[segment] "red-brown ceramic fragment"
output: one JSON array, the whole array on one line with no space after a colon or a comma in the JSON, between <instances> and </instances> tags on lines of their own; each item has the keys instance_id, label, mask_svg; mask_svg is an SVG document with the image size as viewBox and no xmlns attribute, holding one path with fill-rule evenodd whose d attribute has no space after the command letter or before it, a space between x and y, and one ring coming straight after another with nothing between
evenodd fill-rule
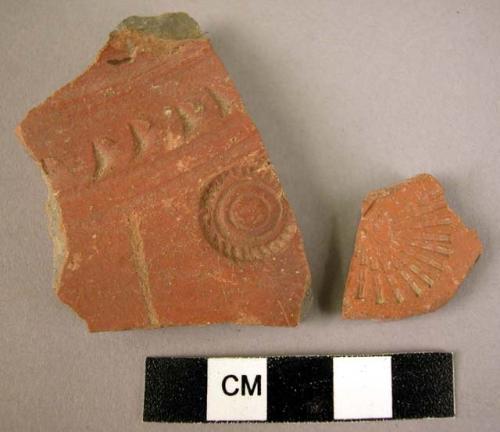
<instances>
[{"instance_id":1,"label":"red-brown ceramic fragment","mask_svg":"<svg viewBox=\"0 0 500 432\"><path fill-rule=\"evenodd\" d=\"M482 252L482 246L475 230L468 229L446 203L443 188L433 176L423 173L393 187L372 192L365 198L362 207L362 214L356 238L354 254L351 261L343 302L343 317L350 319L398 319L435 310L450 300Z\"/></svg>"},{"instance_id":2,"label":"red-brown ceramic fragment","mask_svg":"<svg viewBox=\"0 0 500 432\"><path fill-rule=\"evenodd\" d=\"M230 322L242 324L293 326L299 322L302 302L309 288L310 274L297 224L258 133L225 69L208 40L202 37L196 24L185 13L173 17L181 20L181 32L191 25L187 38L175 33L161 34L153 17L151 32L124 25L114 32L93 65L86 72L31 111L17 129L18 135L43 170L50 189L48 210L51 220L57 274L55 283L58 296L85 319L91 331Z\"/></svg>"}]
</instances>

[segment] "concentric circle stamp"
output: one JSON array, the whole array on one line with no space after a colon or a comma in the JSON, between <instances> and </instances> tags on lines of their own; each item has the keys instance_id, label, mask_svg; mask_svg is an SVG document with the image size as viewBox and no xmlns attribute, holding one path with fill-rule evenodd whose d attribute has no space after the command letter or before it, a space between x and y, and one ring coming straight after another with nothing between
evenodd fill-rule
<instances>
[{"instance_id":1,"label":"concentric circle stamp","mask_svg":"<svg viewBox=\"0 0 500 432\"><path fill-rule=\"evenodd\" d=\"M297 226L292 215L287 202L284 197L282 189L274 173L269 168L235 167L219 175L211 182L202 198L201 207L201 222L207 239L214 248L228 257L236 260L247 261L266 258L285 250L297 231Z\"/></svg>"}]
</instances>

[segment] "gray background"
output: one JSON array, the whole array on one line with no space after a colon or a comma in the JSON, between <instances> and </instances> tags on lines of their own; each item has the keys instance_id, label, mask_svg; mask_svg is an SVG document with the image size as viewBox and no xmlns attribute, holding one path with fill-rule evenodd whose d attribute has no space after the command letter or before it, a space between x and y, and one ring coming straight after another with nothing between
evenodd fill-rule
<instances>
[{"instance_id":1,"label":"gray background","mask_svg":"<svg viewBox=\"0 0 500 432\"><path fill-rule=\"evenodd\" d=\"M0 431L55 431L264 430L389 430L492 431L500 428L499 266L500 72L500 1L117 1L36 1L0 0L0 203ZM136 13L146 15L179 10L188 11L208 34L239 89L260 131L301 225L312 270L316 303L307 320L297 329L221 326L89 334L83 321L57 299L52 290L52 248L44 212L46 189L37 168L17 141L12 130L29 109L83 71L106 41L108 32L123 18ZM392 352L416 350L448 350L456 352L457 419L371 423L304 425L169 425L141 423L144 360L147 355L248 355ZM452 301L437 313L389 323L343 321L339 315L342 290L364 193L422 172L432 173L444 184L450 203L468 225L477 228L485 248L484 255Z\"/></svg>"}]
</instances>

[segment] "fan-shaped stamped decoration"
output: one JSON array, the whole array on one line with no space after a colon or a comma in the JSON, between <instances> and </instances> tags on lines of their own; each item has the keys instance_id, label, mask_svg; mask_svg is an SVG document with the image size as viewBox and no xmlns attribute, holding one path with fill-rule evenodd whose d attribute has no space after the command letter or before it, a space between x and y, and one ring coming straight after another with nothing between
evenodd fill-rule
<instances>
[{"instance_id":1,"label":"fan-shaped stamped decoration","mask_svg":"<svg viewBox=\"0 0 500 432\"><path fill-rule=\"evenodd\" d=\"M267 165L260 168L244 167L236 167L218 176L210 185L202 201L202 209L201 218L207 239L217 250L230 258L237 260L249 260L262 259L277 254L286 249L297 231L297 226L292 215L287 202L284 198L282 189L274 172Z\"/></svg>"},{"instance_id":2,"label":"fan-shaped stamped decoration","mask_svg":"<svg viewBox=\"0 0 500 432\"><path fill-rule=\"evenodd\" d=\"M423 173L393 187L372 192L365 198L362 207L362 214L356 238L354 254L351 261L343 302L343 317L353 319L373 318L378 319L398 319L435 310L450 300L482 252L482 246L475 230L468 229L446 203L443 188L433 176Z\"/></svg>"}]
</instances>

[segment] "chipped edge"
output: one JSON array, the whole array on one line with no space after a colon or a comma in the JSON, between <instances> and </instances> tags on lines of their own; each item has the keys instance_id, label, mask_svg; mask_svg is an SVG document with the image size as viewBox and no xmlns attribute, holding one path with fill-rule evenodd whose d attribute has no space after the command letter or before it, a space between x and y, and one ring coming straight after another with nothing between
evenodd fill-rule
<instances>
[{"instance_id":1,"label":"chipped edge","mask_svg":"<svg viewBox=\"0 0 500 432\"><path fill-rule=\"evenodd\" d=\"M60 205L57 199L57 195L52 186L49 178L45 171L42 163L35 159L40 170L47 187L48 195L46 203L46 211L48 222L49 233L53 243L53 284L54 290L58 295L60 288L60 284L64 268L68 259L67 236L65 228L63 223L62 212ZM23 144L25 148L29 150L22 131L21 124L14 130L18 138Z\"/></svg>"}]
</instances>

